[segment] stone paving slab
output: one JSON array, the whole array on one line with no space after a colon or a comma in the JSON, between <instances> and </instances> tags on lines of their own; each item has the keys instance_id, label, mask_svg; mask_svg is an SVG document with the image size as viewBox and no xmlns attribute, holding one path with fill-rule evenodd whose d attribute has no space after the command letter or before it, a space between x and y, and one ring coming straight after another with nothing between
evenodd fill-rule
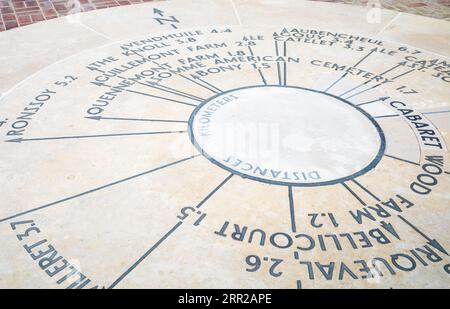
<instances>
[{"instance_id":1,"label":"stone paving slab","mask_svg":"<svg viewBox=\"0 0 450 309\"><path fill-rule=\"evenodd\" d=\"M0 0L0 31L3 31L21 26L24 26L41 21L77 13L120 6L143 3L153 1L161 1L159 0ZM383 8L414 14L448 20L450 19L450 0L382 0L378 1L360 0L333 0L327 1L323 1L365 6L379 6ZM319 0L310 0L314 2Z\"/></svg>"}]
</instances>

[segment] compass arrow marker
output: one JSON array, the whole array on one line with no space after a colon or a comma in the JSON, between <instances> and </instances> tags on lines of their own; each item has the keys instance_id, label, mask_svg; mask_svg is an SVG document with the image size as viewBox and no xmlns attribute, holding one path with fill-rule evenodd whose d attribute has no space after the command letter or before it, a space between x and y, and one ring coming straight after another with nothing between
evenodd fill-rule
<instances>
[{"instance_id":1,"label":"compass arrow marker","mask_svg":"<svg viewBox=\"0 0 450 309\"><path fill-rule=\"evenodd\" d=\"M381 221L381 226L389 232L395 237L400 240L401 240L398 234L395 230L393 226L391 226L393 225L384 221Z\"/></svg>"},{"instance_id":2,"label":"compass arrow marker","mask_svg":"<svg viewBox=\"0 0 450 309\"><path fill-rule=\"evenodd\" d=\"M153 12L156 14L161 15L159 16L163 16L163 13L165 13L161 10L154 8Z\"/></svg>"},{"instance_id":3,"label":"compass arrow marker","mask_svg":"<svg viewBox=\"0 0 450 309\"><path fill-rule=\"evenodd\" d=\"M425 234L416 227L411 223L405 219L405 218L400 215L398 215L399 218L413 229L424 238L427 240L427 243L441 252L447 255L449 255L447 252L440 244L436 239L432 239Z\"/></svg>"},{"instance_id":4,"label":"compass arrow marker","mask_svg":"<svg viewBox=\"0 0 450 309\"><path fill-rule=\"evenodd\" d=\"M147 171L121 179L105 185L100 186L84 192L64 198L54 202L47 204L31 209L27 210L5 218L0 219L0 223L4 222L11 219L27 214L43 209L65 202L88 194L110 187L133 179L139 177L152 173L177 164L200 156L199 154L192 156L175 161L152 169Z\"/></svg>"},{"instance_id":5,"label":"compass arrow marker","mask_svg":"<svg viewBox=\"0 0 450 309\"><path fill-rule=\"evenodd\" d=\"M95 116L87 116L84 118L95 120L115 120L132 121L136 121L155 122L160 122L179 123L186 123L189 121L177 120L173 120L155 119L135 118L125 118L115 117Z\"/></svg>"},{"instance_id":6,"label":"compass arrow marker","mask_svg":"<svg viewBox=\"0 0 450 309\"><path fill-rule=\"evenodd\" d=\"M94 138L103 137L110 137L125 136L148 135L166 134L179 133L185 133L188 131L157 131L155 132L147 132L125 133L110 134L96 135L91 135L69 136L53 137L31 138L20 138L8 140L5 141L8 142L12 142L19 143L29 141L53 140L70 139Z\"/></svg>"},{"instance_id":7,"label":"compass arrow marker","mask_svg":"<svg viewBox=\"0 0 450 309\"><path fill-rule=\"evenodd\" d=\"M370 101L362 103L356 104L356 106L360 106L364 105L378 102L383 101L384 101L390 98L391 97L387 96L385 97L381 97L375 100Z\"/></svg>"},{"instance_id":8,"label":"compass arrow marker","mask_svg":"<svg viewBox=\"0 0 450 309\"><path fill-rule=\"evenodd\" d=\"M173 23L179 23L179 20L174 16L164 16L164 12L161 10L154 8L153 13L158 15L161 17L154 17L154 18L160 25L164 25L164 22L170 22L170 25L175 29L177 29L176 25Z\"/></svg>"}]
</instances>

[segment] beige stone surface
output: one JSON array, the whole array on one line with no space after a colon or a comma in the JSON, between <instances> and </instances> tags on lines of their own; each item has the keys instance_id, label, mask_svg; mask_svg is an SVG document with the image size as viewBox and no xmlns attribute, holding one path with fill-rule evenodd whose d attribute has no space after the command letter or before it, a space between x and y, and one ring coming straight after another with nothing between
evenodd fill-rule
<instances>
[{"instance_id":1,"label":"beige stone surface","mask_svg":"<svg viewBox=\"0 0 450 309\"><path fill-rule=\"evenodd\" d=\"M12 50L0 72L6 94L0 99L1 168L0 247L0 287L7 288L360 288L448 288L450 239L448 226L450 199L449 162L449 78L447 35L439 23L384 10L381 24L366 23L363 8L319 3L306 7L304 1L194 1L192 13L179 1L105 10L78 16L76 22L46 22L28 27L49 35L67 53L49 57L26 28L0 33L0 45L18 41L13 32L31 45L17 53ZM172 28L173 18L160 25L154 18L155 7L180 21ZM59 39L73 32L92 45ZM196 143L200 134L213 127L209 144ZM127 25L106 20L121 17L131 16ZM429 46L425 43L425 32L436 36ZM424 22L423 32L406 26ZM303 89L296 95L285 89ZM234 157L232 161L214 146ZM241 141L246 148L234 148Z\"/></svg>"},{"instance_id":2,"label":"beige stone surface","mask_svg":"<svg viewBox=\"0 0 450 309\"><path fill-rule=\"evenodd\" d=\"M26 28L20 28L2 33L0 41L0 47L2 51L0 57L2 65L0 69L0 75L2 79L0 86L0 92L3 96L11 87L20 82L41 69L62 59L87 49L99 46L108 42L108 40L100 35L95 33L76 23L72 23L63 18L48 21L39 25L32 25ZM30 50L35 51L30 55Z\"/></svg>"},{"instance_id":3,"label":"beige stone surface","mask_svg":"<svg viewBox=\"0 0 450 309\"><path fill-rule=\"evenodd\" d=\"M238 14L242 23L252 25L265 25L269 24L276 25L301 25L318 29L342 31L349 31L355 34L375 35L385 27L399 13L395 11L381 9L374 11L369 7L357 6L351 6L341 3L328 3L320 1L316 2L289 0L272 1L268 0L233 0Z\"/></svg>"},{"instance_id":4,"label":"beige stone surface","mask_svg":"<svg viewBox=\"0 0 450 309\"><path fill-rule=\"evenodd\" d=\"M134 5L126 8L127 12L127 18L122 18L124 7L118 7L107 10L77 14L74 18L78 19L80 23L89 27L113 40L121 40L130 39L130 33L134 33L136 37L154 32L174 29L168 23L161 25L155 21L154 17L159 17L152 12L154 8L167 13L166 17L175 16L179 23L175 23L176 26L181 28L198 26L207 26L211 25L218 26L238 25L239 23L232 4L230 0L219 0L215 1L203 0L199 0L191 2L180 0L171 0L167 1Z\"/></svg>"},{"instance_id":5,"label":"beige stone surface","mask_svg":"<svg viewBox=\"0 0 450 309\"><path fill-rule=\"evenodd\" d=\"M380 37L384 39L396 42L402 42L411 46L423 49L447 56L450 46L450 26L448 21L426 17L403 13L399 13L383 30L380 34Z\"/></svg>"}]
</instances>

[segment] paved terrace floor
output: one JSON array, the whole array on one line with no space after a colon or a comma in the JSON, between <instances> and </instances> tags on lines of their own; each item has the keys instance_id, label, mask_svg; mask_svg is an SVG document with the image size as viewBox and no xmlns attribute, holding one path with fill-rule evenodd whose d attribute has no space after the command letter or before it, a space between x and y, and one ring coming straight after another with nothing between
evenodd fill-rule
<instances>
[{"instance_id":1,"label":"paved terrace floor","mask_svg":"<svg viewBox=\"0 0 450 309\"><path fill-rule=\"evenodd\" d=\"M119 6L130 5L160 0L0 0L0 31L4 31L42 21L77 13ZM324 2L340 2L349 4L364 5L369 5L372 3L380 3L383 8L389 9L447 20L450 20L450 0L383 0L379 1L367 0L330 0Z\"/></svg>"}]
</instances>

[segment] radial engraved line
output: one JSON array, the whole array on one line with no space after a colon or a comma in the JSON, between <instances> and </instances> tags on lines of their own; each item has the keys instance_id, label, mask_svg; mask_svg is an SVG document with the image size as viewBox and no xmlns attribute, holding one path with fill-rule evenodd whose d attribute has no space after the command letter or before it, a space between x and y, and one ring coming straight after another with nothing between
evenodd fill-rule
<instances>
[{"instance_id":1,"label":"radial engraved line","mask_svg":"<svg viewBox=\"0 0 450 309\"><path fill-rule=\"evenodd\" d=\"M386 118L400 116L399 114L393 114L389 115L385 115L377 116L373 116L373 118Z\"/></svg>"},{"instance_id":2,"label":"radial engraved line","mask_svg":"<svg viewBox=\"0 0 450 309\"><path fill-rule=\"evenodd\" d=\"M267 82L260 68L257 69L262 80L264 85L267 85ZM254 58L254 53L252 49L251 50L251 46L248 46L249 51L252 57L253 56ZM256 65L256 62L255 63Z\"/></svg>"},{"instance_id":3,"label":"radial engraved line","mask_svg":"<svg viewBox=\"0 0 450 309\"><path fill-rule=\"evenodd\" d=\"M154 86L150 85L140 82L136 81L136 83L149 87L177 95L193 100L200 102L204 101L203 100L203 99L175 89L161 85L157 86L164 87L171 90L166 90L160 89ZM144 59L148 59L137 52L134 50L130 50L136 55ZM166 70L166 68L163 68L160 64L153 60L152 61L152 62L162 69ZM117 77L123 79L128 80L128 78L121 76L118 75ZM176 102L180 102L181 103L180 101L172 100L165 98L166 99L170 101ZM153 97L162 98L162 97L153 95ZM136 91L132 92L138 93L140 93ZM109 86L107 86L111 88L113 87Z\"/></svg>"},{"instance_id":4,"label":"radial engraved line","mask_svg":"<svg viewBox=\"0 0 450 309\"><path fill-rule=\"evenodd\" d=\"M98 115L100 116L86 116L85 118L96 120L112 120L131 121L136 121L153 122L157 122L176 123L188 123L188 121L184 120L176 120L158 119L138 118L132 118L114 117L102 116Z\"/></svg>"},{"instance_id":5,"label":"radial engraved line","mask_svg":"<svg viewBox=\"0 0 450 309\"><path fill-rule=\"evenodd\" d=\"M200 102L204 101L206 99L188 93L180 90L163 85L155 82L156 83L150 83L150 84L152 87L156 87L158 89L160 88L167 89L167 91L171 91L176 93L174 94L176 94L187 97ZM142 83L143 84L147 85L149 84Z\"/></svg>"},{"instance_id":6,"label":"radial engraved line","mask_svg":"<svg viewBox=\"0 0 450 309\"><path fill-rule=\"evenodd\" d=\"M435 239L433 239L427 235L422 231L415 226L410 222L400 215L397 215L402 221L408 225L419 234L428 241L426 242L443 253L447 255L449 255L448 253L442 245Z\"/></svg>"},{"instance_id":7,"label":"radial engraved line","mask_svg":"<svg viewBox=\"0 0 450 309\"><path fill-rule=\"evenodd\" d=\"M326 92L334 86L341 80L347 76L348 74L348 72L345 72L342 76L326 89L323 91ZM372 49L368 54L361 59L354 65L351 67L356 67L363 61L368 57L374 52L374 49Z\"/></svg>"},{"instance_id":8,"label":"radial engraved line","mask_svg":"<svg viewBox=\"0 0 450 309\"><path fill-rule=\"evenodd\" d=\"M182 222L183 221L179 221L160 239L148 250L129 268L111 284L108 288L109 289L115 288L114 287L118 284L130 273L147 257L163 242L179 227L181 226Z\"/></svg>"},{"instance_id":9,"label":"radial engraved line","mask_svg":"<svg viewBox=\"0 0 450 309\"><path fill-rule=\"evenodd\" d=\"M434 114L445 113L449 113L450 111L450 110L446 110L442 111L434 111L426 112L422 112L422 114Z\"/></svg>"},{"instance_id":10,"label":"radial engraved line","mask_svg":"<svg viewBox=\"0 0 450 309\"><path fill-rule=\"evenodd\" d=\"M283 82L282 84L281 70L279 61L277 61L277 67L278 81L278 85L282 86ZM275 44L275 49L277 58L279 56L278 41L276 40L274 40Z\"/></svg>"},{"instance_id":11,"label":"radial engraved line","mask_svg":"<svg viewBox=\"0 0 450 309\"><path fill-rule=\"evenodd\" d=\"M426 239L429 240L430 238L424 233L416 227L402 216L400 215L398 215L399 218L408 225L412 228L419 234Z\"/></svg>"},{"instance_id":12,"label":"radial engraved line","mask_svg":"<svg viewBox=\"0 0 450 309\"><path fill-rule=\"evenodd\" d=\"M402 161L408 163L415 165L420 166L420 163L413 162L408 160L396 157L385 153L384 156L394 159Z\"/></svg>"},{"instance_id":13,"label":"radial engraved line","mask_svg":"<svg viewBox=\"0 0 450 309\"><path fill-rule=\"evenodd\" d=\"M293 196L293 193L292 186L288 186L288 193L290 212L291 226L292 232L296 233L297 231L296 227L295 212Z\"/></svg>"},{"instance_id":14,"label":"radial engraved line","mask_svg":"<svg viewBox=\"0 0 450 309\"><path fill-rule=\"evenodd\" d=\"M370 101L357 104L355 105L359 107L360 106L361 106L374 103L383 101L388 98L390 97L382 97L380 98L379 98L375 100Z\"/></svg>"},{"instance_id":15,"label":"radial engraved line","mask_svg":"<svg viewBox=\"0 0 450 309\"><path fill-rule=\"evenodd\" d=\"M359 183L359 182L354 179L352 179L352 183L353 182L357 185L362 189L376 200L379 202L381 202L381 200L370 191L364 186Z\"/></svg>"},{"instance_id":16,"label":"radial engraved line","mask_svg":"<svg viewBox=\"0 0 450 309\"><path fill-rule=\"evenodd\" d=\"M366 206L366 204L352 189L344 182L340 183L358 200L363 206Z\"/></svg>"},{"instance_id":17,"label":"radial engraved line","mask_svg":"<svg viewBox=\"0 0 450 309\"><path fill-rule=\"evenodd\" d=\"M365 92L376 88L385 84L387 82L383 82L371 87L370 87L366 89L356 93L344 99L348 99L356 96ZM416 70L414 69L412 69L408 71L396 76L396 77L391 78L390 81L391 81L403 76L412 72Z\"/></svg>"},{"instance_id":18,"label":"radial engraved line","mask_svg":"<svg viewBox=\"0 0 450 309\"><path fill-rule=\"evenodd\" d=\"M375 76L365 82L359 85L352 88L353 89L348 90L340 95L340 97L341 97L348 93L361 87L362 86L367 84L372 81L377 77ZM397 64L397 65L389 69L378 75L378 76L382 76L387 73L395 69L401 65L399 64Z\"/></svg>"},{"instance_id":19,"label":"radial engraved line","mask_svg":"<svg viewBox=\"0 0 450 309\"><path fill-rule=\"evenodd\" d=\"M162 91L167 93L176 95L189 99L200 102L204 101L204 99L181 91L176 89L155 83L151 83L135 82L137 83L144 86ZM126 79L128 78L123 78Z\"/></svg>"},{"instance_id":20,"label":"radial engraved line","mask_svg":"<svg viewBox=\"0 0 450 309\"><path fill-rule=\"evenodd\" d=\"M154 245L147 251L128 269L117 279L111 284L109 288L113 288L119 283L145 259L151 253L168 237L182 224L182 221L179 221L178 223L174 225L171 230L167 233ZM198 209L225 184L234 174L230 173L232 174L229 175L202 200L196 207Z\"/></svg>"},{"instance_id":21,"label":"radial engraved line","mask_svg":"<svg viewBox=\"0 0 450 309\"><path fill-rule=\"evenodd\" d=\"M284 74L283 85L286 86L287 84L287 65L286 60L285 58L283 64L284 70ZM285 41L283 41L283 53L284 57L287 57L287 42Z\"/></svg>"},{"instance_id":22,"label":"radial engraved line","mask_svg":"<svg viewBox=\"0 0 450 309\"><path fill-rule=\"evenodd\" d=\"M200 86L204 87L204 88L209 90L217 94L221 93L224 91L222 90L208 82L204 80L199 77L193 77L194 79L191 79L180 73L175 73L175 75L180 76L185 79L195 83ZM161 68L165 69L166 71L170 71L170 69L166 68L165 68L160 64L155 61L151 61L160 67ZM208 86L206 86L196 81L195 80L195 79L201 81L202 82Z\"/></svg>"},{"instance_id":23,"label":"radial engraved line","mask_svg":"<svg viewBox=\"0 0 450 309\"><path fill-rule=\"evenodd\" d=\"M177 100L154 95L129 89L122 88L122 90L133 93L142 95L159 99L165 100L176 103L187 105L191 106L196 107L197 105L190 103ZM102 85L107 87L111 89L116 88L114 87L103 83Z\"/></svg>"},{"instance_id":24,"label":"radial engraved line","mask_svg":"<svg viewBox=\"0 0 450 309\"><path fill-rule=\"evenodd\" d=\"M19 143L29 141L35 141L52 140L75 139L97 138L102 137L110 137L127 136L150 135L168 134L181 133L187 133L187 131L155 131L153 132L141 132L123 133L109 134L89 135L71 136L49 137L27 138L21 138L9 140L6 140L6 142L17 142Z\"/></svg>"},{"instance_id":25,"label":"radial engraved line","mask_svg":"<svg viewBox=\"0 0 450 309\"><path fill-rule=\"evenodd\" d=\"M163 165L141 173L121 179L117 181L104 185L95 188L63 199L47 204L21 212L11 216L1 219L0 218L0 223L20 216L40 210L46 208L68 201L100 190L109 187L131 180L135 178L149 174L177 164L194 158L200 156L200 154L192 156Z\"/></svg>"},{"instance_id":26,"label":"radial engraved line","mask_svg":"<svg viewBox=\"0 0 450 309\"><path fill-rule=\"evenodd\" d=\"M176 103L187 105L195 107L197 106L196 104L192 104L190 103L177 100L167 98L159 96L149 94L142 92L137 91L129 89L124 89L124 90L132 93L139 94L146 96L160 99L165 100Z\"/></svg>"},{"instance_id":27,"label":"radial engraved line","mask_svg":"<svg viewBox=\"0 0 450 309\"><path fill-rule=\"evenodd\" d=\"M223 92L222 90L201 79L199 78L197 78L206 84L212 87L210 88L194 80L187 77L180 73L177 73L174 75L179 76L204 88L214 93L218 94ZM151 62L155 64L160 68L165 69L163 70L169 71L169 69L163 66L157 62L153 60ZM132 50L133 53L142 58L146 58L144 57L138 53Z\"/></svg>"},{"instance_id":28,"label":"radial engraved line","mask_svg":"<svg viewBox=\"0 0 450 309\"><path fill-rule=\"evenodd\" d=\"M204 80L199 77L197 77L195 78L201 81L212 88L218 91L220 92L218 93L222 93L224 91L222 90L208 82Z\"/></svg>"},{"instance_id":29,"label":"radial engraved line","mask_svg":"<svg viewBox=\"0 0 450 309\"><path fill-rule=\"evenodd\" d=\"M199 208L213 195L226 183L231 179L234 174L232 173L224 180L213 190L195 207L198 208Z\"/></svg>"},{"instance_id":30,"label":"radial engraved line","mask_svg":"<svg viewBox=\"0 0 450 309\"><path fill-rule=\"evenodd\" d=\"M394 80L410 73L416 70L417 69L413 69L409 70L396 76L397 77L394 77L390 80Z\"/></svg>"},{"instance_id":31,"label":"radial engraved line","mask_svg":"<svg viewBox=\"0 0 450 309\"><path fill-rule=\"evenodd\" d=\"M150 83L152 84L141 82L136 81L136 83L144 86L162 91L168 93L176 95L196 101L200 102L204 101L204 99L187 93L179 90L162 85L155 83ZM121 76L116 76L119 78L126 80L130 80L131 79Z\"/></svg>"},{"instance_id":32,"label":"radial engraved line","mask_svg":"<svg viewBox=\"0 0 450 309\"><path fill-rule=\"evenodd\" d=\"M360 91L345 98L343 98L347 100L361 94L365 92L376 88L382 86L385 82L381 83L380 83L366 89Z\"/></svg>"},{"instance_id":33,"label":"radial engraved line","mask_svg":"<svg viewBox=\"0 0 450 309\"><path fill-rule=\"evenodd\" d=\"M223 91L220 90L218 91L214 89L212 89L204 85L193 79L191 79L186 76L182 74L176 74L179 76L200 86L216 94L219 94L223 92Z\"/></svg>"}]
</instances>

